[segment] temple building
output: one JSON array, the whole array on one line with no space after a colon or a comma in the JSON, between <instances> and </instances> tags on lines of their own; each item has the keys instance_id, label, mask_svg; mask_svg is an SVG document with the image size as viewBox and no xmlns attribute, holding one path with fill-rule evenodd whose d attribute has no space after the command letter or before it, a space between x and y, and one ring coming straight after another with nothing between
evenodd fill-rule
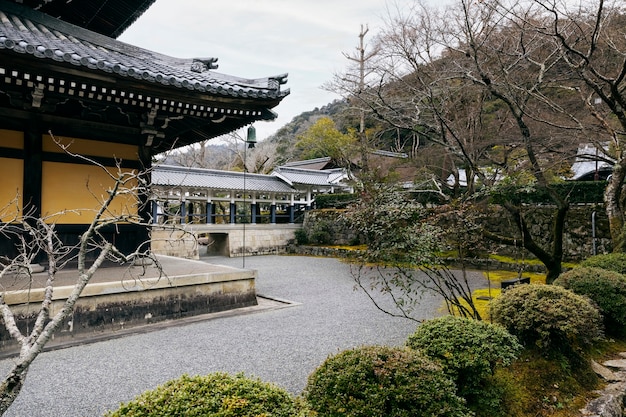
<instances>
[{"instance_id":1,"label":"temple building","mask_svg":"<svg viewBox=\"0 0 626 417\"><path fill-rule=\"evenodd\" d=\"M283 253L295 238L295 231L301 228L306 211L315 208L315 198L320 194L352 192L349 173L343 168L319 169L324 166L304 162L300 165L294 164L276 167L270 175L164 165L155 165L152 171L151 203L154 226L151 244L153 253L196 259L201 251L228 256L238 256ZM207 249L198 248L198 241L208 245Z\"/></svg>"},{"instance_id":2,"label":"temple building","mask_svg":"<svg viewBox=\"0 0 626 417\"><path fill-rule=\"evenodd\" d=\"M276 119L273 109L290 93L283 86L288 78L286 74L254 79L245 79L216 72L218 58L204 57L185 59L170 57L121 42L115 39L151 5L152 1L112 0L103 3L84 0L65 1L47 0L0 1L0 174L3 179L0 191L0 221L9 222L26 211L40 217L52 216L61 239L71 244L93 218L88 214L100 205L99 195L105 193L112 180L102 167L145 172L145 184L151 183L150 169L154 155L179 147L220 136L259 121ZM126 223L112 226L106 231L122 250L131 251L149 237L147 227ZM112 210L134 211L148 224L153 212L147 192L138 196L143 203L130 207L122 200ZM10 254L12 244L1 242L0 254ZM12 201L17 202L13 211L4 207Z\"/></svg>"}]
</instances>

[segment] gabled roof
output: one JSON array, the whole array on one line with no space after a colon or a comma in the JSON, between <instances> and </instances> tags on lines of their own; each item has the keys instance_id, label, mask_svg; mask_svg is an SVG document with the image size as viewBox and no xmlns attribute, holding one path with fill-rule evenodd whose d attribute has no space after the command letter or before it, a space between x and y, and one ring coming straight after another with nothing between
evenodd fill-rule
<instances>
[{"instance_id":1,"label":"gabled roof","mask_svg":"<svg viewBox=\"0 0 626 417\"><path fill-rule=\"evenodd\" d=\"M98 1L90 0L11 0L15 3L21 4L67 22L116 39L125 30L153 4L155 0L102 0Z\"/></svg>"},{"instance_id":2,"label":"gabled roof","mask_svg":"<svg viewBox=\"0 0 626 417\"><path fill-rule=\"evenodd\" d=\"M341 181L345 180L347 177L345 170L340 168L325 170L304 169L285 166L281 166L276 168L272 174L281 177L287 182L292 185L296 184L318 186L325 186L329 187L339 185L341 185Z\"/></svg>"},{"instance_id":3,"label":"gabled roof","mask_svg":"<svg viewBox=\"0 0 626 417\"><path fill-rule=\"evenodd\" d=\"M246 190L260 192L289 193L296 193L294 189L277 177L269 175L256 174L237 172L195 168L182 167L162 165L154 166L152 173L152 185L172 187L177 187L188 188L242 191Z\"/></svg>"}]
</instances>

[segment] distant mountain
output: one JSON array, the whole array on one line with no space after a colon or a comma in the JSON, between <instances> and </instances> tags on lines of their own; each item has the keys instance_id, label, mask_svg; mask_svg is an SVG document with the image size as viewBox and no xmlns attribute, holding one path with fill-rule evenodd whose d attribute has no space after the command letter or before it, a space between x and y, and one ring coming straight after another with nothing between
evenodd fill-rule
<instances>
[{"instance_id":1,"label":"distant mountain","mask_svg":"<svg viewBox=\"0 0 626 417\"><path fill-rule=\"evenodd\" d=\"M274 134L257 144L256 154L264 161L273 166L263 168L263 172L268 171L275 166L282 165L288 162L301 160L302 156L296 146L299 136L304 133L313 124L322 117L328 117L335 121L338 129L343 130L352 125L346 119L349 107L345 100L336 100L322 107L304 112L296 116L288 123L282 127ZM187 166L225 170L242 170L242 158L237 149L237 140L230 143L217 144L207 141L201 151L201 144L176 150L166 155L162 155L160 163L170 165Z\"/></svg>"},{"instance_id":2,"label":"distant mountain","mask_svg":"<svg viewBox=\"0 0 626 417\"><path fill-rule=\"evenodd\" d=\"M274 134L270 136L265 140L276 145L277 161L279 165L284 163L301 159L298 151L295 146L298 136L306 132L309 127L322 117L329 117L335 121L340 129L339 123L348 108L348 103L344 100L336 100L320 108L316 108L310 111L304 112L296 116L288 123L281 128Z\"/></svg>"}]
</instances>

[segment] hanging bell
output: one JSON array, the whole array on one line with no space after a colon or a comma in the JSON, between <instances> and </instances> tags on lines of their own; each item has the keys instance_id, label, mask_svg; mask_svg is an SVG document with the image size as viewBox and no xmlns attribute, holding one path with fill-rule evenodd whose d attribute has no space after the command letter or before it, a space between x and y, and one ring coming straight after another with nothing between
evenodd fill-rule
<instances>
[{"instance_id":1,"label":"hanging bell","mask_svg":"<svg viewBox=\"0 0 626 417\"><path fill-rule=\"evenodd\" d=\"M257 142L256 135L256 130L254 126L250 125L248 128L247 132L247 136L246 143L248 144L248 148L254 148Z\"/></svg>"}]
</instances>

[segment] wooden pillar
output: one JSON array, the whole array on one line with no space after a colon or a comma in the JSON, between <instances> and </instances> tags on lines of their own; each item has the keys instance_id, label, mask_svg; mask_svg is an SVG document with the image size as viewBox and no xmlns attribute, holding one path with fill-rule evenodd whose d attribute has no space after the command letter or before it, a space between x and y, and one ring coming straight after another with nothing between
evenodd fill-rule
<instances>
[{"instance_id":1,"label":"wooden pillar","mask_svg":"<svg viewBox=\"0 0 626 417\"><path fill-rule=\"evenodd\" d=\"M157 224L158 222L158 214L159 216L158 209L158 202L157 200L153 200L151 201L152 209L152 224Z\"/></svg>"},{"instance_id":2,"label":"wooden pillar","mask_svg":"<svg viewBox=\"0 0 626 417\"><path fill-rule=\"evenodd\" d=\"M24 212L36 217L40 217L42 206L42 161L43 157L42 142L42 136L39 124L37 120L30 120L24 131L24 154L23 177L23 198Z\"/></svg>"},{"instance_id":3,"label":"wooden pillar","mask_svg":"<svg viewBox=\"0 0 626 417\"><path fill-rule=\"evenodd\" d=\"M151 178L150 169L152 165L152 160L151 147L145 146L141 144L138 149L138 153L141 170L139 174L141 184L138 190L138 199L139 201L138 214L143 225L136 230L136 240L132 246L137 247L149 241L150 237L149 223L152 215L152 211L149 203L150 201L150 195L149 184L151 184Z\"/></svg>"},{"instance_id":4,"label":"wooden pillar","mask_svg":"<svg viewBox=\"0 0 626 417\"><path fill-rule=\"evenodd\" d=\"M183 200L182 199L180 206L180 222L181 224L185 224L186 222L186 214L187 216L186 209L186 202Z\"/></svg>"},{"instance_id":5,"label":"wooden pillar","mask_svg":"<svg viewBox=\"0 0 626 417\"><path fill-rule=\"evenodd\" d=\"M276 204L274 203L273 202L270 206L270 222L271 224L275 224L276 222Z\"/></svg>"},{"instance_id":6,"label":"wooden pillar","mask_svg":"<svg viewBox=\"0 0 626 417\"><path fill-rule=\"evenodd\" d=\"M256 224L257 220L257 205L256 203L252 203L251 206L251 224Z\"/></svg>"},{"instance_id":7,"label":"wooden pillar","mask_svg":"<svg viewBox=\"0 0 626 417\"><path fill-rule=\"evenodd\" d=\"M236 204L233 202L231 202L230 205L230 223L232 224L236 223Z\"/></svg>"},{"instance_id":8,"label":"wooden pillar","mask_svg":"<svg viewBox=\"0 0 626 417\"><path fill-rule=\"evenodd\" d=\"M187 218L188 219L187 222L189 224L193 223L195 212L195 208L194 203L190 201L188 205Z\"/></svg>"},{"instance_id":9,"label":"wooden pillar","mask_svg":"<svg viewBox=\"0 0 626 417\"><path fill-rule=\"evenodd\" d=\"M214 206L211 202L207 202L205 210L206 210L206 222L207 224L211 224L215 223L214 214Z\"/></svg>"},{"instance_id":10,"label":"wooden pillar","mask_svg":"<svg viewBox=\"0 0 626 417\"><path fill-rule=\"evenodd\" d=\"M36 218L40 218L42 214L42 182L43 178L42 173L43 168L42 164L43 158L42 135L38 119L32 118L24 128L23 193L23 202L22 213ZM32 262L37 263L47 262L47 258L44 253L38 252ZM26 233L24 236L27 242L29 238Z\"/></svg>"}]
</instances>

